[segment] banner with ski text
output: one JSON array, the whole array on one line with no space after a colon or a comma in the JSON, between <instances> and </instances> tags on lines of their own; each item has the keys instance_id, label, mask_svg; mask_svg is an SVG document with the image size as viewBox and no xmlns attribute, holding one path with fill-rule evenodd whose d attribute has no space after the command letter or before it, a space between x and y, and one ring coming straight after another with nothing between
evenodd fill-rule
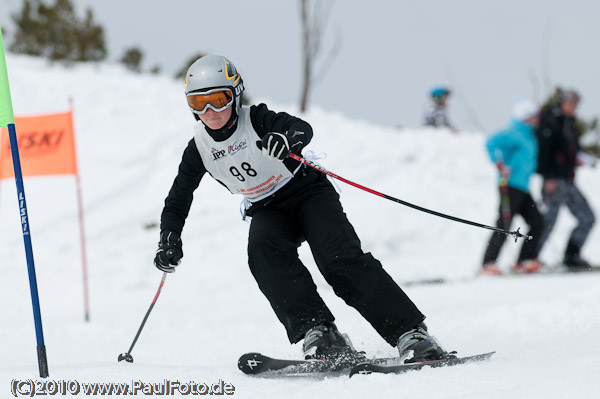
<instances>
[{"instance_id":1,"label":"banner with ski text","mask_svg":"<svg viewBox=\"0 0 600 399\"><path fill-rule=\"evenodd\" d=\"M77 165L72 111L62 113L23 117L14 117L15 123L23 177L50 175L77 175ZM12 178L14 175L8 130L2 127L2 132L0 152L0 179Z\"/></svg>"}]
</instances>

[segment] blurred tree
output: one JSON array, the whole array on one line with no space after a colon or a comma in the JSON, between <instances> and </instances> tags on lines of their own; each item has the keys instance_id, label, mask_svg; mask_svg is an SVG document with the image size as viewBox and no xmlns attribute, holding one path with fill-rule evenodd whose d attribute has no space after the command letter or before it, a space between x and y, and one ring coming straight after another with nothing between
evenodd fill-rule
<instances>
[{"instance_id":1,"label":"blurred tree","mask_svg":"<svg viewBox=\"0 0 600 399\"><path fill-rule=\"evenodd\" d=\"M42 53L42 45L39 39L42 29L42 23L34 18L33 14L34 12L34 7L31 0L25 0L22 7L20 15L13 15L12 18L16 25L17 32L15 36L14 40L9 49L13 52L31 55L40 56Z\"/></svg>"},{"instance_id":2,"label":"blurred tree","mask_svg":"<svg viewBox=\"0 0 600 399\"><path fill-rule=\"evenodd\" d=\"M155 65L150 69L150 73L155 75L160 73L161 71L161 67L159 65Z\"/></svg>"},{"instance_id":3,"label":"blurred tree","mask_svg":"<svg viewBox=\"0 0 600 399\"><path fill-rule=\"evenodd\" d=\"M141 66L142 60L144 56L142 50L138 47L131 47L125 51L123 55L120 60L120 64L121 63L128 69L135 72L141 72Z\"/></svg>"},{"instance_id":4,"label":"blurred tree","mask_svg":"<svg viewBox=\"0 0 600 399\"><path fill-rule=\"evenodd\" d=\"M556 87L553 93L552 93L545 99L540 108L540 113L543 114L547 112L552 108L559 105L560 99L562 95L563 91L563 90L560 86Z\"/></svg>"},{"instance_id":5,"label":"blurred tree","mask_svg":"<svg viewBox=\"0 0 600 399\"><path fill-rule=\"evenodd\" d=\"M303 65L302 86L300 102L300 111L305 112L307 105L310 92L314 84L325 75L325 70L320 73L315 73L315 64L321 53L322 48L321 46L327 18L328 18L333 1L312 1L312 7L309 0L299 0L301 21L302 37L302 59ZM323 64L326 68L331 66L341 47L341 36L338 34L336 41L328 56L327 61Z\"/></svg>"},{"instance_id":6,"label":"blurred tree","mask_svg":"<svg viewBox=\"0 0 600 399\"><path fill-rule=\"evenodd\" d=\"M74 61L100 61L106 58L107 53L105 45L103 28L94 22L93 12L88 8L84 20L79 20L75 14L73 6L70 0L56 0L54 5L49 6L40 0L24 0L20 13L11 16L16 26L13 41L9 48L12 52L44 57L54 61L63 61L68 63Z\"/></svg>"},{"instance_id":7,"label":"blurred tree","mask_svg":"<svg viewBox=\"0 0 600 399\"><path fill-rule=\"evenodd\" d=\"M86 19L82 22L78 22L79 29L77 29L77 40L75 40L76 52L79 57L74 60L79 61L99 61L105 59L107 55L104 38L104 31L102 27L94 24L92 9L86 9Z\"/></svg>"},{"instance_id":8,"label":"blurred tree","mask_svg":"<svg viewBox=\"0 0 600 399\"><path fill-rule=\"evenodd\" d=\"M191 65L193 63L198 59L205 56L207 54L200 52L188 58L181 68L177 71L175 75L174 74L175 79L181 80L185 79L185 78L187 71Z\"/></svg>"}]
</instances>

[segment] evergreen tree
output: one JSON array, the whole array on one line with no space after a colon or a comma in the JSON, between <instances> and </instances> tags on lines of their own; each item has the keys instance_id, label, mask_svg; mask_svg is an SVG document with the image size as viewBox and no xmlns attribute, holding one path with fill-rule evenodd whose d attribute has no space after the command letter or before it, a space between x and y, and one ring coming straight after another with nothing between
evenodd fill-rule
<instances>
[{"instance_id":1,"label":"evergreen tree","mask_svg":"<svg viewBox=\"0 0 600 399\"><path fill-rule=\"evenodd\" d=\"M80 28L78 30L79 39L76 42L78 58L75 61L101 61L105 59L107 55L107 51L105 46L104 31L102 27L94 23L92 9L86 9L86 17L84 21L79 23Z\"/></svg>"},{"instance_id":2,"label":"evergreen tree","mask_svg":"<svg viewBox=\"0 0 600 399\"><path fill-rule=\"evenodd\" d=\"M185 74L186 76L187 71L193 62L194 62L198 59L206 55L205 53L198 53L193 56L187 59L183 66L177 71L174 77L179 80L180 79L185 79Z\"/></svg>"},{"instance_id":3,"label":"evergreen tree","mask_svg":"<svg viewBox=\"0 0 600 399\"><path fill-rule=\"evenodd\" d=\"M49 6L40 0L24 0L20 13L12 16L16 29L13 42L8 49L12 52L44 57L54 61L100 61L106 58L107 53L105 45L103 28L95 23L92 11L88 9L84 20L79 20L75 13L71 0L56 0L54 5Z\"/></svg>"},{"instance_id":4,"label":"evergreen tree","mask_svg":"<svg viewBox=\"0 0 600 399\"><path fill-rule=\"evenodd\" d=\"M125 51L124 55L121 57L120 62L128 68L128 69L138 73L141 72L141 66L142 60L144 56L142 51L137 47L131 47Z\"/></svg>"}]
</instances>

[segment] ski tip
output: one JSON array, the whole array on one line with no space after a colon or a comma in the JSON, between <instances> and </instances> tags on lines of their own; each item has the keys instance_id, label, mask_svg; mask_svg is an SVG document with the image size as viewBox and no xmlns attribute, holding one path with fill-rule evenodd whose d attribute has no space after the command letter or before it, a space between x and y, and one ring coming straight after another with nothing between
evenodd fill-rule
<instances>
[{"instance_id":1,"label":"ski tip","mask_svg":"<svg viewBox=\"0 0 600 399\"><path fill-rule=\"evenodd\" d=\"M262 354L253 352L254 353L248 353L244 354L239 358L238 363L238 367L243 373L248 374L255 374L258 367L262 364L262 360L263 356Z\"/></svg>"},{"instance_id":2,"label":"ski tip","mask_svg":"<svg viewBox=\"0 0 600 399\"><path fill-rule=\"evenodd\" d=\"M261 353L255 352L248 352L250 353L246 353L240 356L240 360L248 358L254 358L258 356L258 357L263 356Z\"/></svg>"}]
</instances>

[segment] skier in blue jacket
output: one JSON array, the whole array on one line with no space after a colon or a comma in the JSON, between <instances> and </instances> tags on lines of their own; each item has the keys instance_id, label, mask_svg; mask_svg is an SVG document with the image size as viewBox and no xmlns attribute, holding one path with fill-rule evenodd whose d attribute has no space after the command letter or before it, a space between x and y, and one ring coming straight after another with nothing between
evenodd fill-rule
<instances>
[{"instance_id":1,"label":"skier in blue jacket","mask_svg":"<svg viewBox=\"0 0 600 399\"><path fill-rule=\"evenodd\" d=\"M496 165L499 172L500 206L497 227L508 229L513 215L520 214L531 228L527 234L534 237L523 243L517 262L511 270L517 273L532 273L541 270L541 263L537 260L538 254L538 241L543 225L543 218L538 210L529 190L529 184L530 178L537 168L538 146L534 128L539 124L539 114L538 107L532 102L528 100L519 100L513 107L512 119L508 127L492 135L487 141L486 145L490 158ZM484 255L483 267L478 274L494 275L503 273L495 262L507 235L494 233L490 239Z\"/></svg>"}]
</instances>

